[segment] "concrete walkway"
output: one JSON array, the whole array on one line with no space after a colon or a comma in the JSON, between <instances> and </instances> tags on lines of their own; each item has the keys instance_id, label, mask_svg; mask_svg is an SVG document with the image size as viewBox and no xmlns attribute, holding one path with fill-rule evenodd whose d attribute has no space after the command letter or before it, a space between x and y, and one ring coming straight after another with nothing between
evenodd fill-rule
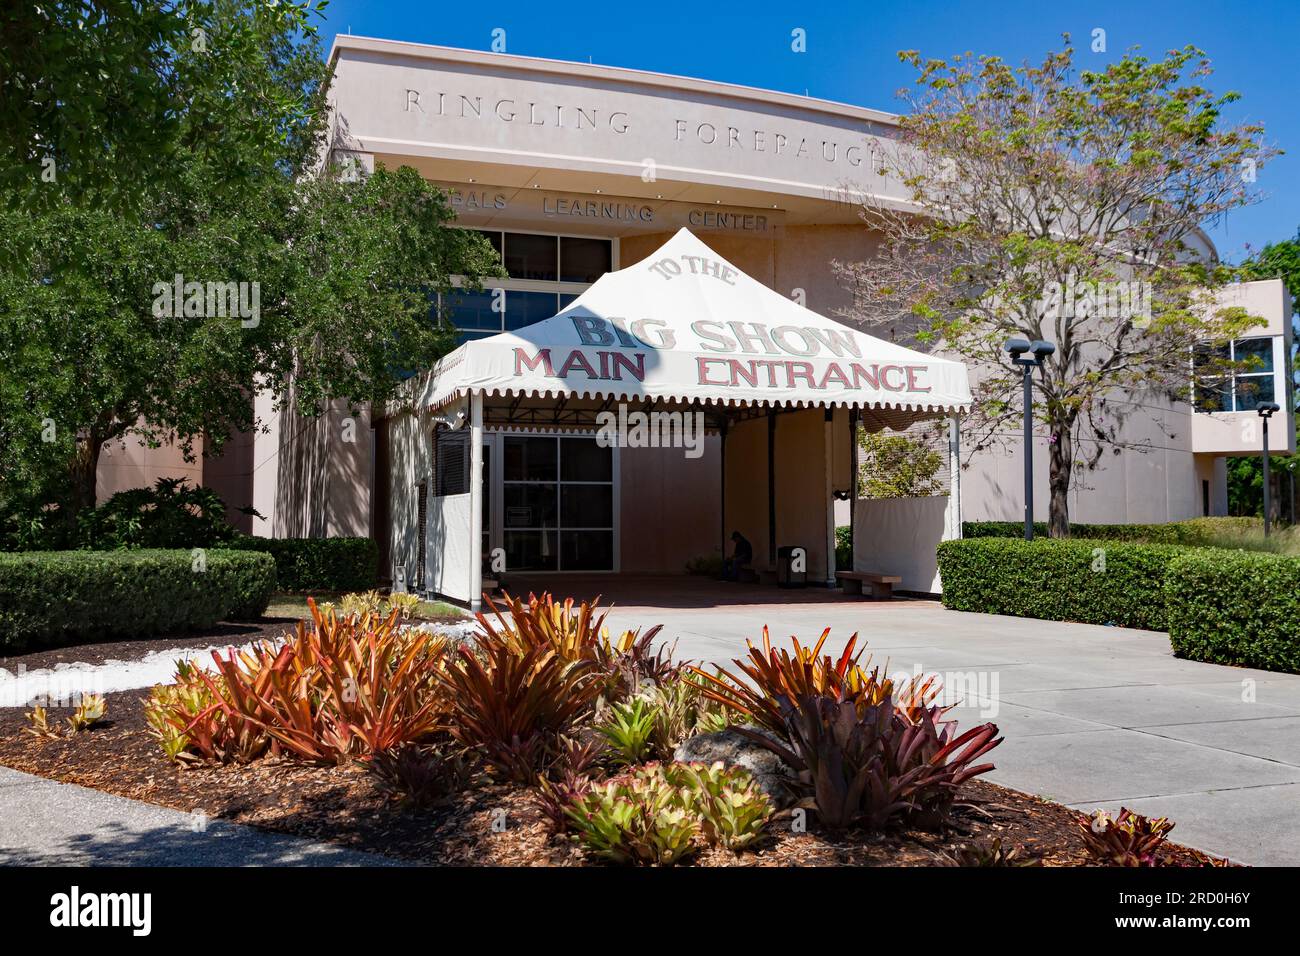
<instances>
[{"instance_id":1,"label":"concrete walkway","mask_svg":"<svg viewBox=\"0 0 1300 956\"><path fill-rule=\"evenodd\" d=\"M794 635L811 642L825 626L833 627L828 646L838 650L855 630L868 641L869 651L892 673L938 672L967 702L952 712L964 726L993 719L1007 739L990 755L998 767L988 779L1086 810L1124 806L1144 814L1169 816L1176 824L1177 841L1254 865L1300 865L1300 677L1174 659L1164 633L953 612L931 602L828 602L820 596L811 602L707 608L619 605L609 621L617 627L663 624L667 640L678 639L677 656L720 663L741 654L746 637L758 641L763 624L769 625L774 643Z\"/></svg>"},{"instance_id":2,"label":"concrete walkway","mask_svg":"<svg viewBox=\"0 0 1300 956\"><path fill-rule=\"evenodd\" d=\"M170 866L359 866L394 865L390 859L219 821L202 821L182 812L55 781L0 767L0 865L84 866L91 865Z\"/></svg>"}]
</instances>

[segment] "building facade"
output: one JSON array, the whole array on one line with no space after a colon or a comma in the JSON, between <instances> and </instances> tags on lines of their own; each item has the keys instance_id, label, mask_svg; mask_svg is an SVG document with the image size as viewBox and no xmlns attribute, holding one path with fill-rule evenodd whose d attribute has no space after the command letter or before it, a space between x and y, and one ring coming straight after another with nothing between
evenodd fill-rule
<instances>
[{"instance_id":1,"label":"building facade","mask_svg":"<svg viewBox=\"0 0 1300 956\"><path fill-rule=\"evenodd\" d=\"M880 240L858 216L863 199L903 206L905 192L872 162L896 133L895 118L888 113L776 92L622 69L342 36L333 47L333 161L372 168L410 166L448 191L462 227L482 230L501 254L509 276L481 293L454 293L438 304L467 340L523 327L556 314L604 273L638 263L684 226L745 273L824 316L841 316L854 304L833 263L869 260ZM722 483L716 436L710 436L699 459L626 448L596 455L579 436L541 438L521 428L492 432L484 450L489 489L484 541L539 569L679 573L690 560L717 553ZM425 568L431 501L455 489L464 449L433 442L430 422L379 410L353 417L337 407L315 421L278 416L258 398L269 431L238 442L232 456L206 464L233 505L252 504L263 517L252 520L252 532L270 536L372 534L381 542L388 567ZM1229 382L1213 413L1132 396L1123 434L1124 454L1109 455L1074 484L1070 518L1084 522L1158 522L1227 512L1225 457L1258 452L1252 404L1269 394L1289 409L1291 315L1281 282L1260 282L1231 291L1264 321L1257 333L1233 347L1263 360L1252 382ZM1004 448L979 455L960 473L964 519L1019 519L1022 509L1020 443L1010 434ZM828 477L795 452L777 462L777 485L796 495L802 483L822 489ZM1289 414L1276 421L1272 442L1281 454L1295 450ZM1036 503L1043 518L1048 500L1045 448L1039 442ZM640 504L648 500L676 502L672 520ZM552 510L559 517L548 527L525 524ZM515 504L531 495L554 501L541 508ZM757 428L734 447L768 440ZM583 501L566 518L562 502ZM780 426L799 430L798 415Z\"/></svg>"}]
</instances>

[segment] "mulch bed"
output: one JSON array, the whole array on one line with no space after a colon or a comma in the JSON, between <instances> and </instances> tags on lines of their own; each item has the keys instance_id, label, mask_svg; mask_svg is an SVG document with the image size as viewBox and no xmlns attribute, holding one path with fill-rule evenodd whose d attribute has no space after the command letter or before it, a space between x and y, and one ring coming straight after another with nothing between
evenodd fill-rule
<instances>
[{"instance_id":1,"label":"mulch bed","mask_svg":"<svg viewBox=\"0 0 1300 956\"><path fill-rule=\"evenodd\" d=\"M141 702L147 690L108 694L107 721L95 728L61 740L40 739L22 731L28 725L20 708L0 709L0 765L185 811L418 862L439 865L582 865L588 862L582 850L563 837L553 836L524 789L489 784L463 793L455 804L436 810L407 810L380 795L365 772L352 768L307 766L287 759L267 759L245 766L178 768L166 761L146 729ZM852 832L831 836L816 830L796 835L778 819L756 850L737 855L721 849L704 851L693 865L804 866L929 866L949 863L946 852L965 844L985 845L1000 836L1005 847L1022 847L1022 853L1052 867L1089 864L1076 828L1082 815L1069 808L978 780L967 785L953 828L943 833L904 831L876 834ZM1203 866L1213 861L1206 853L1167 843L1161 863L1172 866ZM50 710L61 725L68 710Z\"/></svg>"},{"instance_id":2,"label":"mulch bed","mask_svg":"<svg viewBox=\"0 0 1300 956\"><path fill-rule=\"evenodd\" d=\"M263 617L256 621L220 623L211 628L170 633L146 639L84 643L52 648L37 648L24 653L0 654L0 667L15 673L21 664L27 671L77 663L96 665L111 661L139 661L152 652L172 648L195 648L244 645L257 640L279 638L296 627L300 619L291 617ZM463 624L466 618L450 615L436 615L431 617L413 617L404 624Z\"/></svg>"},{"instance_id":3,"label":"mulch bed","mask_svg":"<svg viewBox=\"0 0 1300 956\"><path fill-rule=\"evenodd\" d=\"M41 668L52 668L59 664L83 663L96 665L109 661L138 661L155 651L171 648L185 648L227 645L238 646L257 640L279 637L287 630L292 630L298 621L293 618L262 618L255 622L221 623L211 628L164 634L148 639L87 643L51 648L37 648L24 653L0 655L0 667L13 672L22 664L29 671Z\"/></svg>"}]
</instances>

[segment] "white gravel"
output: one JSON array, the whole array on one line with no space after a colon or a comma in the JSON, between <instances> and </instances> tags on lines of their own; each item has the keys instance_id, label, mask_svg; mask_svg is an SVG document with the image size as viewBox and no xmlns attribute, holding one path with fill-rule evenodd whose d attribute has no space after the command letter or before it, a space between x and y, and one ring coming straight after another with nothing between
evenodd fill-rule
<instances>
[{"instance_id":1,"label":"white gravel","mask_svg":"<svg viewBox=\"0 0 1300 956\"><path fill-rule=\"evenodd\" d=\"M24 707L36 702L49 706L72 706L83 694L101 694L149 687L172 682L178 660L187 660L206 667L212 664L211 651L225 651L234 645L242 650L251 648L254 643L239 645L220 644L206 647L168 648L149 652L142 658L132 661L110 660L95 664L77 662L56 664L53 668L27 669L21 665L15 673L0 667L0 707ZM460 642L467 639L477 627L474 621L452 624L418 625L423 629L445 634Z\"/></svg>"},{"instance_id":2,"label":"white gravel","mask_svg":"<svg viewBox=\"0 0 1300 956\"><path fill-rule=\"evenodd\" d=\"M205 647L169 648L150 652L140 659L132 661L110 660L95 664L81 663L60 663L51 668L27 669L20 664L17 673L0 668L0 707L25 707L34 701L50 706L70 706L83 694L100 694L148 687L172 681L178 660L188 660L204 666L212 665L211 651L224 651L234 645L223 644ZM241 649L251 648L253 644L236 645Z\"/></svg>"}]
</instances>

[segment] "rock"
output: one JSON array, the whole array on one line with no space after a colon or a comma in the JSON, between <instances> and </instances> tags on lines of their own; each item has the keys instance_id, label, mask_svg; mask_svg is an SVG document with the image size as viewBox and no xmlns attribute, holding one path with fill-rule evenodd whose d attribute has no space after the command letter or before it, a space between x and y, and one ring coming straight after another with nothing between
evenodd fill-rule
<instances>
[{"instance_id":1,"label":"rock","mask_svg":"<svg viewBox=\"0 0 1300 956\"><path fill-rule=\"evenodd\" d=\"M697 735L681 743L674 753L674 760L681 762L701 762L711 764L718 761L729 767L739 766L750 772L759 786L779 810L794 804L796 797L791 786L796 780L795 772L773 752L732 727L722 731ZM768 731L753 725L745 725L746 729L778 742L780 738Z\"/></svg>"}]
</instances>

